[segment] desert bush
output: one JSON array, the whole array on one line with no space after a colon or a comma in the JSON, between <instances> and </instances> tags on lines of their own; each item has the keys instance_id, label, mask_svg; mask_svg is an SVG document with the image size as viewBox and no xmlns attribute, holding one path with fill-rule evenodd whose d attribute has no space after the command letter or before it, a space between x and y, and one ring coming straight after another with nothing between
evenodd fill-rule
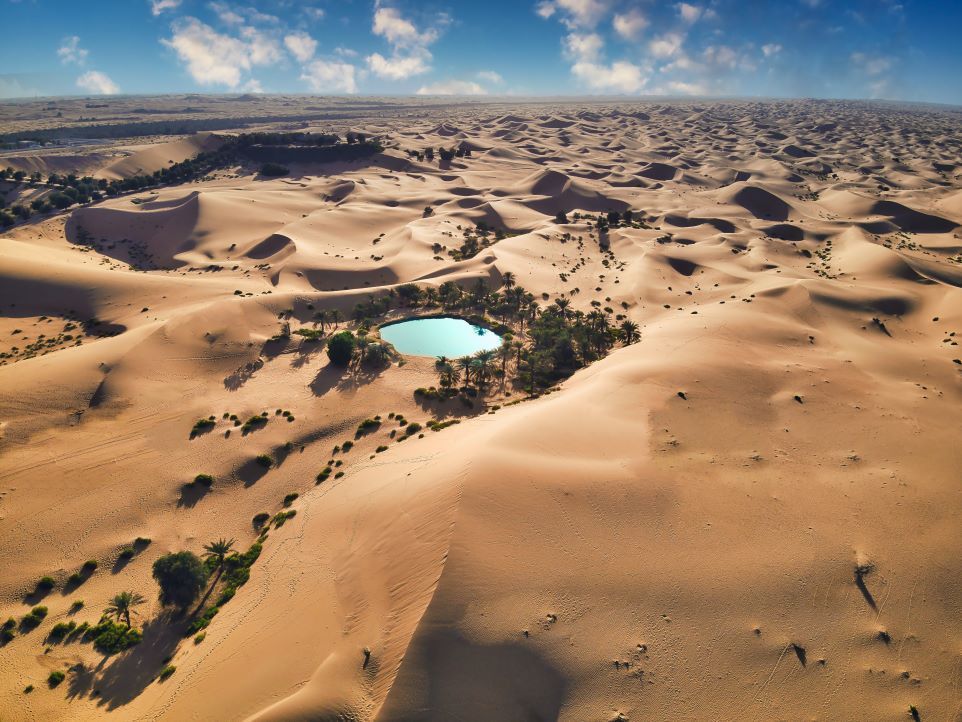
<instances>
[{"instance_id":1,"label":"desert bush","mask_svg":"<svg viewBox=\"0 0 962 722\"><path fill-rule=\"evenodd\" d=\"M252 520L252 523L255 528L260 528L267 522L270 517L269 513L263 512L255 515Z\"/></svg>"},{"instance_id":2,"label":"desert bush","mask_svg":"<svg viewBox=\"0 0 962 722\"><path fill-rule=\"evenodd\" d=\"M255 457L255 462L259 465L264 468L269 468L273 466L274 460L270 455L266 454L261 454Z\"/></svg>"},{"instance_id":3,"label":"desert bush","mask_svg":"<svg viewBox=\"0 0 962 722\"><path fill-rule=\"evenodd\" d=\"M353 357L356 342L354 336L348 331L341 331L330 338L327 345L327 353L332 364L339 366L346 367L350 362Z\"/></svg>"},{"instance_id":4,"label":"desert bush","mask_svg":"<svg viewBox=\"0 0 962 722\"><path fill-rule=\"evenodd\" d=\"M49 675L47 680L48 684L51 688L54 688L64 681L65 675L62 671L54 670Z\"/></svg>"},{"instance_id":5,"label":"desert bush","mask_svg":"<svg viewBox=\"0 0 962 722\"><path fill-rule=\"evenodd\" d=\"M376 448L376 453L381 453L389 449L388 448L388 447L384 445L381 445Z\"/></svg>"},{"instance_id":6,"label":"desert bush","mask_svg":"<svg viewBox=\"0 0 962 722\"><path fill-rule=\"evenodd\" d=\"M34 629L46 618L48 611L47 607L43 606L36 606L21 619L21 628L27 631Z\"/></svg>"},{"instance_id":7,"label":"desert bush","mask_svg":"<svg viewBox=\"0 0 962 722\"><path fill-rule=\"evenodd\" d=\"M36 591L39 593L46 593L52 590L55 586L55 580L49 576L44 576L36 583Z\"/></svg>"},{"instance_id":8,"label":"desert bush","mask_svg":"<svg viewBox=\"0 0 962 722\"><path fill-rule=\"evenodd\" d=\"M176 670L176 666L168 664L162 669L158 675L158 679L162 682L169 678Z\"/></svg>"},{"instance_id":9,"label":"desert bush","mask_svg":"<svg viewBox=\"0 0 962 722\"><path fill-rule=\"evenodd\" d=\"M195 477L192 483L209 487L213 484L214 478L211 474L201 473L195 476Z\"/></svg>"},{"instance_id":10,"label":"desert bush","mask_svg":"<svg viewBox=\"0 0 962 722\"><path fill-rule=\"evenodd\" d=\"M160 601L165 605L177 606L185 609L198 597L206 583L208 574L205 566L197 556L189 551L165 554L155 561L153 567L153 575L160 587Z\"/></svg>"},{"instance_id":11,"label":"desert bush","mask_svg":"<svg viewBox=\"0 0 962 722\"><path fill-rule=\"evenodd\" d=\"M299 494L293 492L286 495L283 500L283 506L287 507L291 505L299 496Z\"/></svg>"}]
</instances>

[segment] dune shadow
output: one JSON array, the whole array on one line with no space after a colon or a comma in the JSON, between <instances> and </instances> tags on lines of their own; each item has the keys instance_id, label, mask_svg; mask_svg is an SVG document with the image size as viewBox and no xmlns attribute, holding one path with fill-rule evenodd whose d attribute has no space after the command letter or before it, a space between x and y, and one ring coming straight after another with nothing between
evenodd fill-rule
<instances>
[{"instance_id":1,"label":"dune shadow","mask_svg":"<svg viewBox=\"0 0 962 722\"><path fill-rule=\"evenodd\" d=\"M245 487L251 486L265 476L269 471L271 467L266 467L259 463L254 459L250 459L240 466L235 473L238 478L242 481Z\"/></svg>"},{"instance_id":2,"label":"dune shadow","mask_svg":"<svg viewBox=\"0 0 962 722\"><path fill-rule=\"evenodd\" d=\"M202 484L190 482L182 485L180 496L177 502L177 508L192 508L209 492L209 488Z\"/></svg>"}]
</instances>

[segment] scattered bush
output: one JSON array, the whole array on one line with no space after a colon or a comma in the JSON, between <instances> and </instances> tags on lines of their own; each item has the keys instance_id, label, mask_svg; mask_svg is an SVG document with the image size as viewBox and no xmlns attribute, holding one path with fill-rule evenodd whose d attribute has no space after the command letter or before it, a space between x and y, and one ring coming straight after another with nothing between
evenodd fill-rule
<instances>
[{"instance_id":1,"label":"scattered bush","mask_svg":"<svg viewBox=\"0 0 962 722\"><path fill-rule=\"evenodd\" d=\"M215 427L216 421L212 418L211 418L197 420L191 430L191 436L196 435L210 430Z\"/></svg>"},{"instance_id":2,"label":"scattered bush","mask_svg":"<svg viewBox=\"0 0 962 722\"><path fill-rule=\"evenodd\" d=\"M64 681L66 675L61 671L55 670L50 673L47 680L48 684L51 688L54 688Z\"/></svg>"},{"instance_id":3,"label":"scattered bush","mask_svg":"<svg viewBox=\"0 0 962 722\"><path fill-rule=\"evenodd\" d=\"M32 610L21 619L21 628L25 631L31 630L37 627L44 620L47 615L48 611L47 607L43 606L35 606Z\"/></svg>"},{"instance_id":4,"label":"scattered bush","mask_svg":"<svg viewBox=\"0 0 962 722\"><path fill-rule=\"evenodd\" d=\"M88 575L93 573L98 567L98 561L90 559L84 562L81 569L81 572Z\"/></svg>"},{"instance_id":5,"label":"scattered bush","mask_svg":"<svg viewBox=\"0 0 962 722\"><path fill-rule=\"evenodd\" d=\"M73 620L69 622L59 622L52 627L48 635L48 639L52 642L56 643L61 641L68 635L76 629L77 625Z\"/></svg>"},{"instance_id":6,"label":"scattered bush","mask_svg":"<svg viewBox=\"0 0 962 722\"><path fill-rule=\"evenodd\" d=\"M252 520L252 523L255 528L259 528L263 527L270 517L270 513L263 512L255 515Z\"/></svg>"},{"instance_id":7,"label":"scattered bush","mask_svg":"<svg viewBox=\"0 0 962 722\"><path fill-rule=\"evenodd\" d=\"M284 512L280 512L274 516L272 521L274 525L274 528L278 528L284 525L287 520L296 516L296 510L289 510Z\"/></svg>"},{"instance_id":8,"label":"scattered bush","mask_svg":"<svg viewBox=\"0 0 962 722\"><path fill-rule=\"evenodd\" d=\"M255 457L255 462L263 468L268 469L272 467L274 463L273 459L270 455L266 454L261 454Z\"/></svg>"},{"instance_id":9,"label":"scattered bush","mask_svg":"<svg viewBox=\"0 0 962 722\"><path fill-rule=\"evenodd\" d=\"M196 475L193 481L194 484L201 485L208 487L212 486L214 479L212 475L204 473Z\"/></svg>"},{"instance_id":10,"label":"scattered bush","mask_svg":"<svg viewBox=\"0 0 962 722\"><path fill-rule=\"evenodd\" d=\"M283 506L288 507L299 497L299 493L293 493L293 492L286 495L283 500Z\"/></svg>"},{"instance_id":11,"label":"scattered bush","mask_svg":"<svg viewBox=\"0 0 962 722\"><path fill-rule=\"evenodd\" d=\"M161 671L158 676L158 680L162 682L168 679L176 670L176 666L167 664Z\"/></svg>"},{"instance_id":12,"label":"scattered bush","mask_svg":"<svg viewBox=\"0 0 962 722\"><path fill-rule=\"evenodd\" d=\"M36 593L47 593L55 587L55 580L49 576L44 576L36 583Z\"/></svg>"},{"instance_id":13,"label":"scattered bush","mask_svg":"<svg viewBox=\"0 0 962 722\"><path fill-rule=\"evenodd\" d=\"M103 654L117 654L139 643L142 639L142 634L138 629L130 628L123 624L114 622L106 617L102 617L98 624L86 629L83 635L86 641L92 640L95 648Z\"/></svg>"},{"instance_id":14,"label":"scattered bush","mask_svg":"<svg viewBox=\"0 0 962 722\"><path fill-rule=\"evenodd\" d=\"M388 448L388 447L384 445L381 445L376 448L376 453L381 453L389 449Z\"/></svg>"}]
</instances>

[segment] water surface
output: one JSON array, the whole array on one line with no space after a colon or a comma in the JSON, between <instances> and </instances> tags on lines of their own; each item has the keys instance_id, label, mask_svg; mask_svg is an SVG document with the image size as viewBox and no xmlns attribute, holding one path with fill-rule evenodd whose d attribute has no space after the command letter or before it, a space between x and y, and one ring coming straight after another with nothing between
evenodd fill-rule
<instances>
[{"instance_id":1,"label":"water surface","mask_svg":"<svg viewBox=\"0 0 962 722\"><path fill-rule=\"evenodd\" d=\"M457 358L470 355L482 350L495 350L502 344L501 337L489 330L473 325L462 319L452 318L425 318L406 321L381 327L380 337L393 345L399 353L410 355Z\"/></svg>"}]
</instances>

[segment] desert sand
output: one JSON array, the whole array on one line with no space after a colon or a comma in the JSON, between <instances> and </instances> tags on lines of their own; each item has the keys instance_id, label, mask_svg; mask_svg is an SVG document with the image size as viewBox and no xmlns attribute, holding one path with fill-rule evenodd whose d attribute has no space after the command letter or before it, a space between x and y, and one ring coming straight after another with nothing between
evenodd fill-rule
<instances>
[{"instance_id":1,"label":"desert sand","mask_svg":"<svg viewBox=\"0 0 962 722\"><path fill-rule=\"evenodd\" d=\"M295 164L277 180L237 167L197 182L113 198L19 224L0 236L0 392L0 619L20 618L39 602L50 610L44 622L0 647L0 717L4 720L668 720L673 719L844 720L962 719L962 349L962 139L956 109L839 102L731 102L424 105L376 118L358 113L354 128L382 137L388 149L364 163ZM312 308L339 311L347 329L353 305L399 284L485 283L497 290L508 272L546 308L563 295L577 311L607 305L639 325L641 335L534 399L510 385L472 408L418 402L412 391L438 383L431 358L408 357L370 376L341 374L318 348L295 336L271 342L283 323L309 328ZM150 571L154 558L225 537L245 549L257 538L252 516L279 512L289 492L297 515L269 533L248 581L212 621L200 643L171 632ZM156 169L216 144L219 130L188 136L130 140L83 150L86 172L108 179ZM104 657L87 644L48 641L54 623L97 620L109 598L125 589L145 595L136 620L145 640L125 653ZM650 226L611 228L609 257L575 213L629 209ZM483 222L507 236L460 262L433 249L456 245L457 228ZM395 444L391 412L417 422L457 418L461 423ZM471 157L419 162L407 152L464 143ZM240 434L222 415L250 416L268 410L270 422L256 433ZM385 422L346 453L331 452L374 414ZM70 592L67 578L90 558L98 570ZM216 479L206 494L183 488L199 472ZM152 541L127 561L118 554L138 536ZM214 430L190 438L195 420L215 416ZM314 483L332 457L345 474ZM47 574L57 585L39 601L33 587ZM266 472L251 461L264 452L279 462ZM52 690L46 680L57 669L67 678Z\"/></svg>"}]
</instances>

